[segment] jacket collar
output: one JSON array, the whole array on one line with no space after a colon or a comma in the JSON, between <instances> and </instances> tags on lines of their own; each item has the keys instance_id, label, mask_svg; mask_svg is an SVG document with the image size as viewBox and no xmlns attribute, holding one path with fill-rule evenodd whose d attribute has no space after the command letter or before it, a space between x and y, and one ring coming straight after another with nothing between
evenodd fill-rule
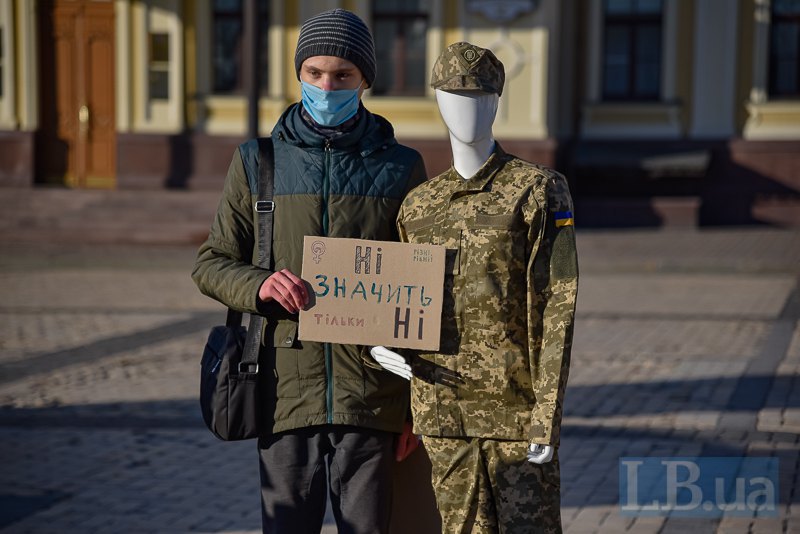
<instances>
[{"instance_id":1,"label":"jacket collar","mask_svg":"<svg viewBox=\"0 0 800 534\"><path fill-rule=\"evenodd\" d=\"M365 156L378 149L396 144L393 128L384 118L369 112L362 104L359 110L358 119L351 128L344 131L336 130L334 135L326 136L323 131L310 125L302 116L302 107L301 103L295 103L288 108L279 119L272 131L272 136L295 146L309 148L324 148L327 142L330 147L339 150L355 150Z\"/></svg>"},{"instance_id":2,"label":"jacket collar","mask_svg":"<svg viewBox=\"0 0 800 534\"><path fill-rule=\"evenodd\" d=\"M447 172L446 180L451 183L454 191L468 192L473 191L480 191L484 190L494 177L498 170L500 170L512 157L505 152L496 140L492 154L481 167L473 176L466 179L459 174L452 165Z\"/></svg>"}]
</instances>

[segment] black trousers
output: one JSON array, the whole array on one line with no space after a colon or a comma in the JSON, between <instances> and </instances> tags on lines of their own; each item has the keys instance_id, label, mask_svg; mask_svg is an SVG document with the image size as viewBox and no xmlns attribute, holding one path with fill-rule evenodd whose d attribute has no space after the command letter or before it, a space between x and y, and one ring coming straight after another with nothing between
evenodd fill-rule
<instances>
[{"instance_id":1,"label":"black trousers","mask_svg":"<svg viewBox=\"0 0 800 534\"><path fill-rule=\"evenodd\" d=\"M392 467L394 460L393 446L395 434L387 432L342 425L323 425L287 431L259 439L262 516L262 529L265 534L319 534L324 517L327 496L329 492L339 534L365 534L388 533L391 510Z\"/></svg>"}]
</instances>

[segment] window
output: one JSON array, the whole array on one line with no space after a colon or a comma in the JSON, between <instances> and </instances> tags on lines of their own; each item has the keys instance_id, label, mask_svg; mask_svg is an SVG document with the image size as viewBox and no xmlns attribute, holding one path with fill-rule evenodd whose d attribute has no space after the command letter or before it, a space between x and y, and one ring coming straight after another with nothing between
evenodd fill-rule
<instances>
[{"instance_id":1,"label":"window","mask_svg":"<svg viewBox=\"0 0 800 534\"><path fill-rule=\"evenodd\" d=\"M244 77L243 68L243 49L244 13L242 0L214 0L212 18L212 62L213 94L241 94L243 90ZM258 0L259 18L258 27L260 31L259 58L259 80L261 93L266 93L268 86L267 50L268 36L268 22L269 8L267 0Z\"/></svg>"},{"instance_id":2,"label":"window","mask_svg":"<svg viewBox=\"0 0 800 534\"><path fill-rule=\"evenodd\" d=\"M800 96L800 0L773 0L772 5L769 74L769 93L771 97L783 98Z\"/></svg>"},{"instance_id":3,"label":"window","mask_svg":"<svg viewBox=\"0 0 800 534\"><path fill-rule=\"evenodd\" d=\"M662 0L604 0L604 39L602 92L604 100L645 101L660 100L662 56Z\"/></svg>"},{"instance_id":4,"label":"window","mask_svg":"<svg viewBox=\"0 0 800 534\"><path fill-rule=\"evenodd\" d=\"M373 21L372 28L376 46L377 74L372 89L373 95L396 96L417 96L424 95L427 81L426 56L426 42L428 23L428 13L424 0L375 0L372 5Z\"/></svg>"},{"instance_id":5,"label":"window","mask_svg":"<svg viewBox=\"0 0 800 534\"><path fill-rule=\"evenodd\" d=\"M149 85L149 96L150 100L169 100L169 63L170 59L169 48L169 35L166 33L151 33L149 41L148 75Z\"/></svg>"},{"instance_id":6,"label":"window","mask_svg":"<svg viewBox=\"0 0 800 534\"><path fill-rule=\"evenodd\" d=\"M4 95L4 84L3 86L4 77L3 76L5 67L4 62L5 64L4 57L4 52L3 43L4 45L3 36L3 29L4 28L0 27L0 100Z\"/></svg>"}]
</instances>

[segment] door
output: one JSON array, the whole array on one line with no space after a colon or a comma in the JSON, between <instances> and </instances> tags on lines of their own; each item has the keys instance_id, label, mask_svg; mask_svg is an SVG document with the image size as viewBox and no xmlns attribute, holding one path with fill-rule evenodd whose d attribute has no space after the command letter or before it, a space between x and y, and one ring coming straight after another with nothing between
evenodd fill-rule
<instances>
[{"instance_id":1,"label":"door","mask_svg":"<svg viewBox=\"0 0 800 534\"><path fill-rule=\"evenodd\" d=\"M40 38L41 70L41 126L37 140L37 180L44 183L63 184L73 187L96 187L109 188L115 186L116 144L114 113L114 5L112 1L84 0L44 0L41 4Z\"/></svg>"}]
</instances>

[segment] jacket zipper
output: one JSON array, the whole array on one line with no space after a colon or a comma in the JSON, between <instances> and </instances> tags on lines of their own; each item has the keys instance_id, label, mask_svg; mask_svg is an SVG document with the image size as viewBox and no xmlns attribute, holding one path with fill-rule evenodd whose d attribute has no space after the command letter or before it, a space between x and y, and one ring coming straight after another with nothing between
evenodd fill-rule
<instances>
[{"instance_id":1,"label":"jacket zipper","mask_svg":"<svg viewBox=\"0 0 800 534\"><path fill-rule=\"evenodd\" d=\"M324 147L324 164L323 187L322 225L323 227L323 236L327 236L329 228L328 212L328 208L330 181L331 144L330 140L326 139Z\"/></svg>"},{"instance_id":2,"label":"jacket zipper","mask_svg":"<svg viewBox=\"0 0 800 534\"><path fill-rule=\"evenodd\" d=\"M331 148L331 144L330 139L326 139L325 144L324 159L323 194L323 211L322 216L323 236L327 236L329 228L328 211L330 180ZM332 358L332 348L330 343L325 343L324 348L325 362L327 379L326 398L327 424L333 424L333 391Z\"/></svg>"}]
</instances>

